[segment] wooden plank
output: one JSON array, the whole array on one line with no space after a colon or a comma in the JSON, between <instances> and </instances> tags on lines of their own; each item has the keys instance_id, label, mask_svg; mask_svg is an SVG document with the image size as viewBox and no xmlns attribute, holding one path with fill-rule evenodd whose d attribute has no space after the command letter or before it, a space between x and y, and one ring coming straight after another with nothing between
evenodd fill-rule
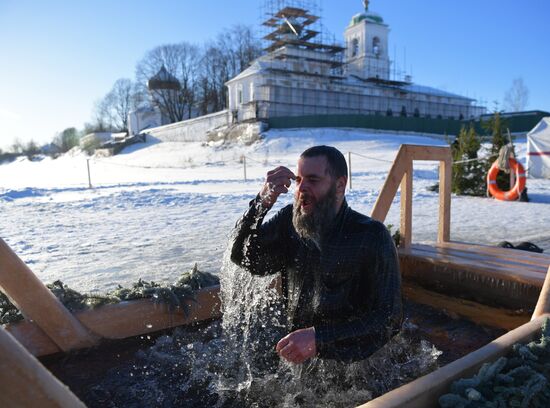
<instances>
[{"instance_id":1,"label":"wooden plank","mask_svg":"<svg viewBox=\"0 0 550 408\"><path fill-rule=\"evenodd\" d=\"M431 373L394 390L360 406L362 408L433 408L438 407L438 400L441 395L447 392L452 382L460 378L465 378L474 375L484 363L493 361L507 354L515 343L527 343L540 335L540 330L543 320L549 315L543 315L535 320L525 324L509 332L481 348Z\"/></svg>"},{"instance_id":2,"label":"wooden plank","mask_svg":"<svg viewBox=\"0 0 550 408\"><path fill-rule=\"evenodd\" d=\"M77 314L78 319L87 327L107 339L120 339L156 331L163 329L187 324L220 316L219 286L206 288L196 293L196 302L190 301L186 302L190 309L190 313L186 317L182 311L169 312L165 305L153 305L150 299L146 299L104 306L93 310L84 311Z\"/></svg>"},{"instance_id":3,"label":"wooden plank","mask_svg":"<svg viewBox=\"0 0 550 408\"><path fill-rule=\"evenodd\" d=\"M450 240L451 205L452 162L450 150L448 147L444 160L440 162L439 171L439 211L438 238L438 242L446 242Z\"/></svg>"},{"instance_id":4,"label":"wooden plank","mask_svg":"<svg viewBox=\"0 0 550 408\"><path fill-rule=\"evenodd\" d=\"M531 319L533 320L537 318L542 315L550 312L550 266L549 266L542 289L533 314Z\"/></svg>"},{"instance_id":5,"label":"wooden plank","mask_svg":"<svg viewBox=\"0 0 550 408\"><path fill-rule=\"evenodd\" d=\"M438 264L422 258L400 256L400 269L404 282L413 282L431 290L451 296L471 300L488 305L510 309L525 309L534 310L540 291L542 281L538 284L521 279L513 278L492 273L481 274L475 269L468 266L455 267L457 265Z\"/></svg>"},{"instance_id":6,"label":"wooden plank","mask_svg":"<svg viewBox=\"0 0 550 408\"><path fill-rule=\"evenodd\" d=\"M14 338L0 326L0 353L2 357L0 365L0 406L5 407L33 408L37 407L44 408L85 408L84 404L62 383L56 378Z\"/></svg>"},{"instance_id":7,"label":"wooden plank","mask_svg":"<svg viewBox=\"0 0 550 408\"><path fill-rule=\"evenodd\" d=\"M62 304L51 292L32 272L0 237L0 288L27 318L35 322L63 351L92 346L98 341L98 337L89 332Z\"/></svg>"},{"instance_id":8,"label":"wooden plank","mask_svg":"<svg viewBox=\"0 0 550 408\"><path fill-rule=\"evenodd\" d=\"M413 164L411 160L408 160L407 167L404 176L401 182L401 189L400 228L400 235L401 237L400 246L404 247L408 247L411 245L412 237L412 194L413 172Z\"/></svg>"},{"instance_id":9,"label":"wooden plank","mask_svg":"<svg viewBox=\"0 0 550 408\"><path fill-rule=\"evenodd\" d=\"M524 256L521 252L525 252L527 251L522 251L510 249L496 248L491 248L486 251L482 250L470 249L449 245L444 245L436 244L435 247L436 247L457 253L468 254L473 256L498 259L503 262L510 262L524 265L528 267L539 269L544 271L549 264L550 266L550 258L542 259L541 258L537 259L529 256Z\"/></svg>"},{"instance_id":10,"label":"wooden plank","mask_svg":"<svg viewBox=\"0 0 550 408\"><path fill-rule=\"evenodd\" d=\"M209 287L196 292L196 302L188 300L189 312L187 316L181 311L170 312L166 306L154 304L151 299L143 299L102 306L98 308L75 313L75 317L87 327L103 337L109 339L122 339L187 324L219 317L221 317L219 293L219 286ZM34 322L24 321L19 323L7 325L6 329L35 356L42 356L56 353L61 351Z\"/></svg>"},{"instance_id":11,"label":"wooden plank","mask_svg":"<svg viewBox=\"0 0 550 408\"><path fill-rule=\"evenodd\" d=\"M447 160L450 153L450 148L446 146L415 145L407 144L407 151L410 158L414 160L433 161L440 161Z\"/></svg>"},{"instance_id":12,"label":"wooden plank","mask_svg":"<svg viewBox=\"0 0 550 408\"><path fill-rule=\"evenodd\" d=\"M436 246L459 249L477 253L490 254L516 259L520 259L523 261L544 266L545 265L550 265L550 255L542 253L537 253L526 251L479 244L475 244L452 241L451 242L437 243Z\"/></svg>"},{"instance_id":13,"label":"wooden plank","mask_svg":"<svg viewBox=\"0 0 550 408\"><path fill-rule=\"evenodd\" d=\"M469 300L461 299L444 295L433 291L428 290L416 284L407 282L403 286L403 293L406 298L418 303L428 305L439 310L445 310L479 324L487 326L500 328L508 330L512 330L529 321L529 314L518 314L515 310L493 307Z\"/></svg>"},{"instance_id":14,"label":"wooden plank","mask_svg":"<svg viewBox=\"0 0 550 408\"><path fill-rule=\"evenodd\" d=\"M26 348L33 356L41 356L55 354L63 351L52 339L42 330L33 321L24 320L23 321L6 325L5 328L8 332L18 340L20 344Z\"/></svg>"},{"instance_id":15,"label":"wooden plank","mask_svg":"<svg viewBox=\"0 0 550 408\"><path fill-rule=\"evenodd\" d=\"M490 256L479 253L471 252L464 250L450 248L434 247L427 245L420 245L416 244L411 246L411 250L419 256L424 256L436 258L440 256L452 256L465 259L471 261L475 261L485 265L493 265L500 268L511 268L519 272L524 271L546 274L546 268L542 266L530 264L519 261L504 259L502 259L497 256Z\"/></svg>"},{"instance_id":16,"label":"wooden plank","mask_svg":"<svg viewBox=\"0 0 550 408\"><path fill-rule=\"evenodd\" d=\"M485 262L478 261L474 261L450 255L441 255L437 257L421 256L416 252L399 249L400 256L406 256L421 259L432 264L444 266L456 269L461 269L481 275L508 281L519 282L542 287L545 275L537 272L523 271L518 271L517 269L509 267L498 267Z\"/></svg>"},{"instance_id":17,"label":"wooden plank","mask_svg":"<svg viewBox=\"0 0 550 408\"><path fill-rule=\"evenodd\" d=\"M399 150L377 199L371 213L371 217L381 222L384 222L394 197L404 175L408 165L407 162L407 150L405 145L402 145Z\"/></svg>"}]
</instances>

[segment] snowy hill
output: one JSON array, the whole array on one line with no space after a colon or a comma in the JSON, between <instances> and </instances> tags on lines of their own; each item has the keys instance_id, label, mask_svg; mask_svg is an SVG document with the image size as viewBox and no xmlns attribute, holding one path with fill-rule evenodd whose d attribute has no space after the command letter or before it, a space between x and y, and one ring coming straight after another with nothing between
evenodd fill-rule
<instances>
[{"instance_id":1,"label":"snowy hill","mask_svg":"<svg viewBox=\"0 0 550 408\"><path fill-rule=\"evenodd\" d=\"M282 164L293 169L300 152L315 144L329 144L337 147L346 155L351 151L353 188L347 194L349 204L354 209L369 214L397 151L401 143L444 145L444 141L418 136L374 133L358 130L326 129L300 129L268 132L265 139L249 146L239 145L188 143L150 143L131 146L116 156L107 158L89 157L80 152L34 163L24 159L0 166L0 222L1 236L44 282L60 279L76 289L101 291L112 288L118 283L126 285L140 278L171 282L196 262L201 269L216 273L219 269L231 228L260 188L267 170ZM495 244L502 240L534 242L550 253L550 180L527 180L530 203L496 201L491 199L452 196L451 239L471 242ZM437 234L437 194L426 190L438 180L437 163L416 163L414 171L413 242L434 241ZM399 194L385 222L399 225ZM515 145L520 161L525 162L525 140ZM280 199L275 209L292 201L289 193ZM92 188L88 188L87 158L89 159Z\"/></svg>"}]
</instances>

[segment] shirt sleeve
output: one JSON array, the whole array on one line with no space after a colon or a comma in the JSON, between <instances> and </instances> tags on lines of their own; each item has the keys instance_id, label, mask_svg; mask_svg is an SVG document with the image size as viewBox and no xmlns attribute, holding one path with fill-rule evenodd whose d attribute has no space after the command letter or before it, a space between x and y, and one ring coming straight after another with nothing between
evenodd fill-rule
<instances>
[{"instance_id":1,"label":"shirt sleeve","mask_svg":"<svg viewBox=\"0 0 550 408\"><path fill-rule=\"evenodd\" d=\"M284 269L288 256L288 213L292 211L290 206L285 207L268 221L264 223L263 221L269 209L262 206L259 194L250 204L249 208L237 223L233 231L231 253L231 261L255 275L267 275L276 273Z\"/></svg>"},{"instance_id":2,"label":"shirt sleeve","mask_svg":"<svg viewBox=\"0 0 550 408\"><path fill-rule=\"evenodd\" d=\"M366 358L385 344L400 330L402 321L401 281L397 252L391 236L386 228L382 225L375 247L374 258L369 257L373 265L372 270L365 259L360 284L367 290L371 284L373 289L368 292L374 297L370 307L359 307L359 314L341 323L322 325L315 328L317 349L320 357L344 359L347 353L354 350L362 354L359 358ZM374 277L368 282L365 278L369 273L370 268ZM342 342L349 346L347 350L337 344Z\"/></svg>"}]
</instances>

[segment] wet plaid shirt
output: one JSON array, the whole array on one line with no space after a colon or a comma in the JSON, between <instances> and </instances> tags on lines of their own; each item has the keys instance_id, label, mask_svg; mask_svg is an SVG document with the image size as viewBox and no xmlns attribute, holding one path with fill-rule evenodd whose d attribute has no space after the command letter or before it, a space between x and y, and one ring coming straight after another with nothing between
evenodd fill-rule
<instances>
[{"instance_id":1,"label":"wet plaid shirt","mask_svg":"<svg viewBox=\"0 0 550 408\"><path fill-rule=\"evenodd\" d=\"M283 291L287 306L289 330L315 326L317 349L320 357L346 361L363 359L377 350L399 331L402 319L401 285L397 254L392 238L383 224L353 210L344 202L330 230L325 234L319 247L311 241L302 239L298 236L292 224L292 205L285 206L267 222L262 222L268 210L262 207L257 196L243 217L238 221L234 231L231 257L234 262L256 276L281 272Z\"/></svg>"}]
</instances>

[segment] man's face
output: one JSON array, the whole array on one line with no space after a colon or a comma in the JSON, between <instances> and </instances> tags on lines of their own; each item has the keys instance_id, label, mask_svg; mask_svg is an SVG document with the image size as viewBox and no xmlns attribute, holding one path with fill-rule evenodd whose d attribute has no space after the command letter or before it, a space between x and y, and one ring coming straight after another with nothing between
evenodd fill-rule
<instances>
[{"instance_id":1,"label":"man's face","mask_svg":"<svg viewBox=\"0 0 550 408\"><path fill-rule=\"evenodd\" d=\"M295 205L299 206L300 213L306 215L310 215L316 210L316 204L323 200L334 185L335 181L328 171L328 165L326 157L322 156L314 157L301 157L298 162L296 178Z\"/></svg>"}]
</instances>

